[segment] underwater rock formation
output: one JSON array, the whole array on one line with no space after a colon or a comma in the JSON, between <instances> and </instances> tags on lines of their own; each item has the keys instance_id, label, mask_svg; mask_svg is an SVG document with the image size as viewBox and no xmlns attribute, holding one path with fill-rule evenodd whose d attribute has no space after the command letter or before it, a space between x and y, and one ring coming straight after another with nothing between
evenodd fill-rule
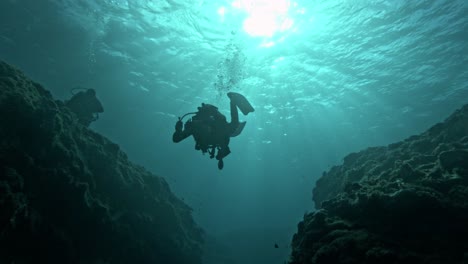
<instances>
[{"instance_id":1,"label":"underwater rock formation","mask_svg":"<svg viewBox=\"0 0 468 264\"><path fill-rule=\"evenodd\" d=\"M20 71L0 61L0 263L147 263L196 264L201 263L202 230L193 222L190 208L173 194L165 180L130 162L119 146L80 124L74 114L60 101L54 100L49 92L23 75Z\"/></svg>"},{"instance_id":2,"label":"underwater rock formation","mask_svg":"<svg viewBox=\"0 0 468 264\"><path fill-rule=\"evenodd\" d=\"M468 105L465 105L444 121L435 125L421 135L413 136L401 142L382 147L374 147L345 157L343 165L333 167L330 171L322 175L313 191L313 197L318 211L305 215L292 242L293 251L291 257L290 264L355 263L363 264L372 263L429 263L433 264L468 263Z\"/></svg>"}]
</instances>

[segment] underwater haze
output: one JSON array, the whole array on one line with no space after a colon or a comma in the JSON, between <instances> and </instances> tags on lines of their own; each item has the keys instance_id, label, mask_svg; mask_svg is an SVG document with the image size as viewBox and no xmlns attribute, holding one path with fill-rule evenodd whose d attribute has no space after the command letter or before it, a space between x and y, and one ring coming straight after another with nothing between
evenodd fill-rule
<instances>
[{"instance_id":1,"label":"underwater haze","mask_svg":"<svg viewBox=\"0 0 468 264\"><path fill-rule=\"evenodd\" d=\"M388 144L422 132L468 102L468 1L464 0L256 0L156 0L0 0L0 58L22 69L28 76L44 85L57 98L64 100L71 97L70 90L77 87L94 88L106 111L90 127L119 144L132 161L167 179L173 191L192 207L195 220L205 231L208 237L206 263L283 263L288 257L291 238L305 212L313 211L312 188L322 172L341 162L344 156L367 147ZM178 144L171 142L177 118L195 110L203 103L215 104L224 115L229 116L228 91L242 93L255 108L255 112L239 118L247 123L242 133L230 141L231 154L224 159L224 170L219 170L215 160L194 149L194 140L189 138Z\"/></svg>"}]
</instances>

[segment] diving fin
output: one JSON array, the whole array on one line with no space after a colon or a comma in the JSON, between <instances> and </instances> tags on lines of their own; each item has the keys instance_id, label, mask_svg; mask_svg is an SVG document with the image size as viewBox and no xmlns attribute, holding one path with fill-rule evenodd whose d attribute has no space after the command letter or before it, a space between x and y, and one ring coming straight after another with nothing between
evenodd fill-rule
<instances>
[{"instance_id":1,"label":"diving fin","mask_svg":"<svg viewBox=\"0 0 468 264\"><path fill-rule=\"evenodd\" d=\"M231 137L235 137L239 135L243 130L246 124L246 122L239 122L239 124L235 131L229 136Z\"/></svg>"},{"instance_id":2,"label":"diving fin","mask_svg":"<svg viewBox=\"0 0 468 264\"><path fill-rule=\"evenodd\" d=\"M244 96L238 93L232 92L228 92L227 95L231 100L231 101L235 103L236 105L241 111L244 115L246 115L251 112L254 112L254 108L253 107Z\"/></svg>"}]
</instances>

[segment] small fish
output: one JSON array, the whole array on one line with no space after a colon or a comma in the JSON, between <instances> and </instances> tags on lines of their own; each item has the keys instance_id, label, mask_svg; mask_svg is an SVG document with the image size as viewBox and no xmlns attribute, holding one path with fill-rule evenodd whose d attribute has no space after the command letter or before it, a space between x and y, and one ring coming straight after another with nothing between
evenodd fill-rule
<instances>
[{"instance_id":1,"label":"small fish","mask_svg":"<svg viewBox=\"0 0 468 264\"><path fill-rule=\"evenodd\" d=\"M275 248L279 248L278 244L276 242L274 245Z\"/></svg>"}]
</instances>

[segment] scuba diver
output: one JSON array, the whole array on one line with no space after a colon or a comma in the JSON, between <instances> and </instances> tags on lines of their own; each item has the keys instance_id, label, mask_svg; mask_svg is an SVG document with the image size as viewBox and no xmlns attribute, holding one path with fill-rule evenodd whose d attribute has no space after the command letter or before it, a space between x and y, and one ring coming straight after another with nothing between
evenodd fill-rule
<instances>
[{"instance_id":1,"label":"scuba diver","mask_svg":"<svg viewBox=\"0 0 468 264\"><path fill-rule=\"evenodd\" d=\"M69 100L65 101L65 105L76 114L80 123L87 127L94 121L95 121L99 118L98 114L104 112L103 107L101 103L96 97L96 93L94 89L89 89L73 94L73 90L78 89L85 89L81 88L76 88L71 90L73 95Z\"/></svg>"},{"instance_id":2,"label":"scuba diver","mask_svg":"<svg viewBox=\"0 0 468 264\"><path fill-rule=\"evenodd\" d=\"M175 131L173 135L173 142L177 143L192 135L194 137L196 150L201 150L204 155L207 151L212 159L215 155L218 162L218 168L223 170L224 164L223 159L231 152L229 148L230 137L234 137L240 134L245 126L246 122L239 122L238 107L245 116L255 110L245 97L238 93L230 92L226 94L230 99L230 106L231 122L228 123L225 116L219 112L217 107L213 105L202 103L197 112L188 113L179 118L175 126ZM182 121L184 117L191 114L195 115L190 119L184 125Z\"/></svg>"}]
</instances>

